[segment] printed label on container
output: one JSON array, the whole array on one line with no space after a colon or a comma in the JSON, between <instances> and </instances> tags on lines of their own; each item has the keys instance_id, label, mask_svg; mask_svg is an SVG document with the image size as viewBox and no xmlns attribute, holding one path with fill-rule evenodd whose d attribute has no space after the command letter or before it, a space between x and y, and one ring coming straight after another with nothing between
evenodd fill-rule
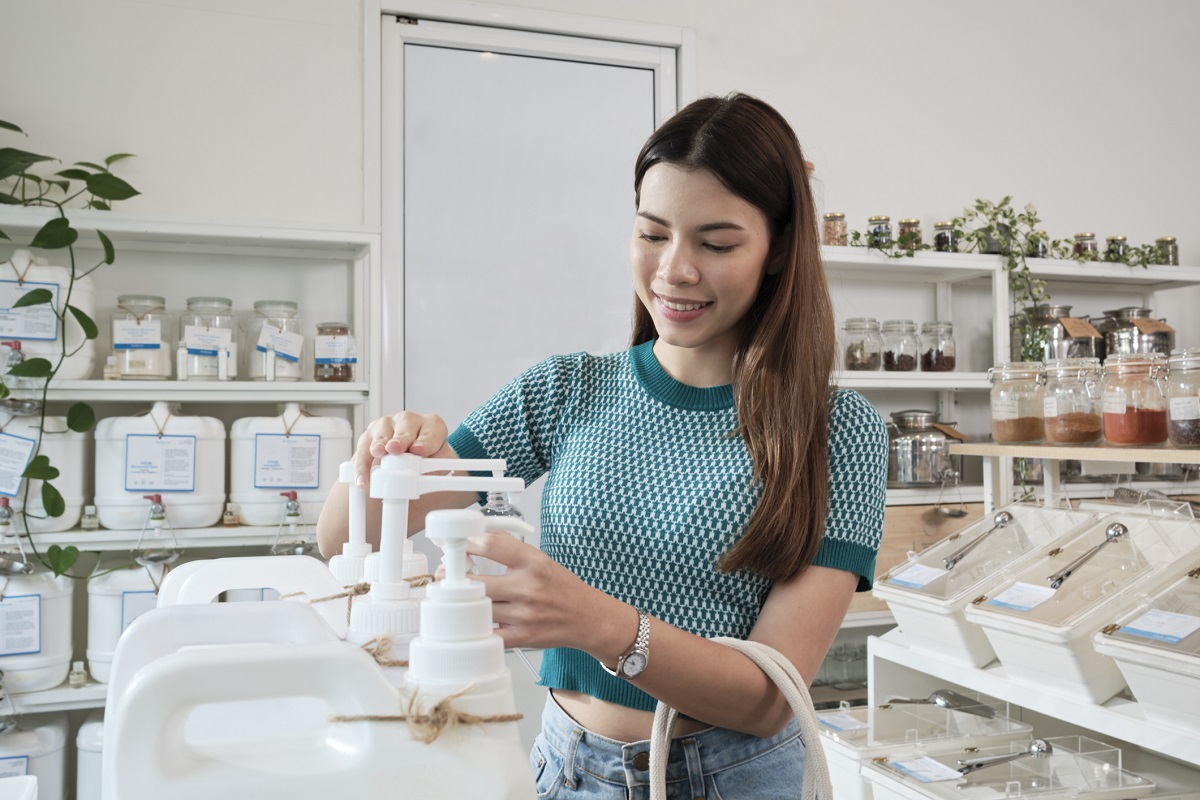
<instances>
[{"instance_id":1,"label":"printed label on container","mask_svg":"<svg viewBox=\"0 0 1200 800\"><path fill-rule=\"evenodd\" d=\"M914 564L895 575L888 578L888 582L914 589L920 589L950 572L945 569L918 564Z\"/></svg>"},{"instance_id":2,"label":"printed label on container","mask_svg":"<svg viewBox=\"0 0 1200 800\"><path fill-rule=\"evenodd\" d=\"M865 729L871 726L846 713L834 713L832 714L818 716L818 722L822 725L835 731L847 731Z\"/></svg>"},{"instance_id":3,"label":"printed label on container","mask_svg":"<svg viewBox=\"0 0 1200 800\"><path fill-rule=\"evenodd\" d=\"M184 341L188 355L217 356L223 351L230 349L232 337L232 331L224 328L209 328L187 325L184 329Z\"/></svg>"},{"instance_id":4,"label":"printed label on container","mask_svg":"<svg viewBox=\"0 0 1200 800\"><path fill-rule=\"evenodd\" d=\"M280 489L319 489L320 442L322 437L315 435L256 434L255 443L255 488Z\"/></svg>"},{"instance_id":5,"label":"printed label on container","mask_svg":"<svg viewBox=\"0 0 1200 800\"><path fill-rule=\"evenodd\" d=\"M1027 612L1055 596L1056 590L1047 586L1040 586L1016 581L1014 585L987 601L987 604L1016 611Z\"/></svg>"},{"instance_id":6,"label":"printed label on container","mask_svg":"<svg viewBox=\"0 0 1200 800\"><path fill-rule=\"evenodd\" d=\"M920 758L889 762L889 765L923 783L927 783L958 779L962 778L962 774L958 771L927 756Z\"/></svg>"},{"instance_id":7,"label":"printed label on container","mask_svg":"<svg viewBox=\"0 0 1200 800\"><path fill-rule=\"evenodd\" d=\"M1170 612L1154 608L1119 629L1119 632L1172 644L1177 644L1200 629L1200 616Z\"/></svg>"},{"instance_id":8,"label":"printed label on container","mask_svg":"<svg viewBox=\"0 0 1200 800\"><path fill-rule=\"evenodd\" d=\"M1122 415L1126 413L1127 407L1126 397L1124 391L1119 390L1113 391L1106 391L1103 396L1102 405L1104 414L1113 414Z\"/></svg>"},{"instance_id":9,"label":"printed label on container","mask_svg":"<svg viewBox=\"0 0 1200 800\"><path fill-rule=\"evenodd\" d=\"M22 475L29 463L36 447L36 440L7 433L0 433L0 494L9 497L14 497L19 493L22 482Z\"/></svg>"},{"instance_id":10,"label":"printed label on container","mask_svg":"<svg viewBox=\"0 0 1200 800\"><path fill-rule=\"evenodd\" d=\"M353 336L329 336L319 335L314 338L314 359L316 364L357 364L356 344Z\"/></svg>"},{"instance_id":11,"label":"printed label on container","mask_svg":"<svg viewBox=\"0 0 1200 800\"><path fill-rule=\"evenodd\" d=\"M137 591L122 591L122 616L120 632L123 634L133 621L145 613L154 609L157 603L157 593L152 590L141 590Z\"/></svg>"},{"instance_id":12,"label":"printed label on container","mask_svg":"<svg viewBox=\"0 0 1200 800\"><path fill-rule=\"evenodd\" d=\"M0 656L9 656L41 653L41 594L6 596L0 603Z\"/></svg>"},{"instance_id":13,"label":"printed label on container","mask_svg":"<svg viewBox=\"0 0 1200 800\"><path fill-rule=\"evenodd\" d=\"M128 320L113 320L113 347L117 350L154 350L163 348L161 320Z\"/></svg>"},{"instance_id":14,"label":"printed label on container","mask_svg":"<svg viewBox=\"0 0 1200 800\"><path fill-rule=\"evenodd\" d=\"M160 436L155 434L126 434L126 468L125 491L184 492L195 491L196 435Z\"/></svg>"},{"instance_id":15,"label":"printed label on container","mask_svg":"<svg viewBox=\"0 0 1200 800\"><path fill-rule=\"evenodd\" d=\"M994 398L991 403L991 415L994 420L1001 421L1014 420L1019 418L1019 403L1016 397L1007 397Z\"/></svg>"},{"instance_id":16,"label":"printed label on container","mask_svg":"<svg viewBox=\"0 0 1200 800\"><path fill-rule=\"evenodd\" d=\"M1200 419L1200 397L1176 397L1169 399L1170 419L1177 421L1188 421Z\"/></svg>"},{"instance_id":17,"label":"printed label on container","mask_svg":"<svg viewBox=\"0 0 1200 800\"><path fill-rule=\"evenodd\" d=\"M52 341L58 338L58 322L57 311L59 304L59 285L55 283L26 282L8 281L0 281L0 338L30 340L47 340ZM52 302L17 308L13 307L19 299L35 289L48 289L52 295Z\"/></svg>"},{"instance_id":18,"label":"printed label on container","mask_svg":"<svg viewBox=\"0 0 1200 800\"><path fill-rule=\"evenodd\" d=\"M1043 415L1048 418L1058 416L1058 408L1057 399L1051 395L1044 398L1043 405Z\"/></svg>"},{"instance_id":19,"label":"printed label on container","mask_svg":"<svg viewBox=\"0 0 1200 800\"><path fill-rule=\"evenodd\" d=\"M279 328L268 325L264 325L261 329L256 347L257 351L266 352L272 348L278 357L288 361L298 362L301 356L304 338L302 335L283 331Z\"/></svg>"},{"instance_id":20,"label":"printed label on container","mask_svg":"<svg viewBox=\"0 0 1200 800\"><path fill-rule=\"evenodd\" d=\"M0 778L22 777L28 775L28 768L29 756L14 756L12 757L0 757Z\"/></svg>"}]
</instances>

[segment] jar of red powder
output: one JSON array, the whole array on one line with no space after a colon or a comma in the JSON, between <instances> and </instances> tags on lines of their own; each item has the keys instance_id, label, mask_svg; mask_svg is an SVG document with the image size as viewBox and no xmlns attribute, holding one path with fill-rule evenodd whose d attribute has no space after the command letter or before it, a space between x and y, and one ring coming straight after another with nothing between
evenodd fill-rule
<instances>
[{"instance_id":1,"label":"jar of red powder","mask_svg":"<svg viewBox=\"0 0 1200 800\"><path fill-rule=\"evenodd\" d=\"M1168 402L1165 384L1167 363L1165 355L1160 353L1144 353L1134 354L1119 353L1110 355L1104 365L1101 390L1104 435L1108 443L1115 446L1158 445L1168 439Z\"/></svg>"},{"instance_id":2,"label":"jar of red powder","mask_svg":"<svg viewBox=\"0 0 1200 800\"><path fill-rule=\"evenodd\" d=\"M1091 445L1101 441L1103 433L1100 406L1100 363L1098 358L1069 358L1052 360L1046 364L1044 395L1045 437L1047 443L1059 445Z\"/></svg>"}]
</instances>

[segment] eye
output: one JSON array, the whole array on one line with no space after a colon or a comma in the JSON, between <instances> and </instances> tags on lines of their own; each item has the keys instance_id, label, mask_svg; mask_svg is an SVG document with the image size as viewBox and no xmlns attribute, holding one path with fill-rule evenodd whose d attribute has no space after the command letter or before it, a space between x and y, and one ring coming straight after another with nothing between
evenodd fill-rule
<instances>
[{"instance_id":1,"label":"eye","mask_svg":"<svg viewBox=\"0 0 1200 800\"><path fill-rule=\"evenodd\" d=\"M666 240L665 236L658 235L643 231L638 233L640 238L648 242L655 243Z\"/></svg>"},{"instance_id":2,"label":"eye","mask_svg":"<svg viewBox=\"0 0 1200 800\"><path fill-rule=\"evenodd\" d=\"M714 253L719 254L723 254L731 252L734 249L735 245L721 245L713 243L705 243L704 247Z\"/></svg>"}]
</instances>

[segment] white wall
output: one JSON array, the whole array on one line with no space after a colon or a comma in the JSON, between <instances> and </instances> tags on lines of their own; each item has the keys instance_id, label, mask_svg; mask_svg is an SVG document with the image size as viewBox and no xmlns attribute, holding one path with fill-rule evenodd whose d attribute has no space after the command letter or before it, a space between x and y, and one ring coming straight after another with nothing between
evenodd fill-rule
<instances>
[{"instance_id":1,"label":"white wall","mask_svg":"<svg viewBox=\"0 0 1200 800\"><path fill-rule=\"evenodd\" d=\"M870 213L920 217L927 229L977 197L1035 203L1053 236L1068 237L1078 230L1124 234L1137 244L1167 233L1179 236L1183 262L1200 265L1200 234L1192 223L1200 209L1200 158L1195 158L1194 131L1200 120L1200 52L1192 44L1200 24L1200 5L1190 0L1131 3L1118 0L1011 0L1003 4L929 0L901 4L879 0L827 3L763 0L510 0L502 5L678 26L696 32L697 88L702 95L742 89L773 102L791 119L815 167L824 209L846 211L852 226L861 228ZM0 115L32 133L22 145L77 161L127 149L140 156L120 171L146 194L124 205L129 211L344 225L363 223L363 0L0 0ZM1200 323L1184 317L1200 300L1200 290L1189 290L1161 311L1181 330L1180 343L1200 347Z\"/></svg>"}]
</instances>

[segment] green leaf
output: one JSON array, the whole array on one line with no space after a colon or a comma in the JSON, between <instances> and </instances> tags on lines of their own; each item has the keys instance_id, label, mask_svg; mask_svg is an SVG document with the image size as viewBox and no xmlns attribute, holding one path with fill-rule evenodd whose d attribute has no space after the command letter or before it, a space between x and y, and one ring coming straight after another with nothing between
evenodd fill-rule
<instances>
[{"instance_id":1,"label":"green leaf","mask_svg":"<svg viewBox=\"0 0 1200 800\"><path fill-rule=\"evenodd\" d=\"M93 340L97 338L98 334L98 327L91 317L80 309L72 305L68 304L67 308L81 328L87 340Z\"/></svg>"},{"instance_id":2,"label":"green leaf","mask_svg":"<svg viewBox=\"0 0 1200 800\"><path fill-rule=\"evenodd\" d=\"M47 550L46 559L56 576L60 576L67 572L76 562L79 556L78 548L72 545L63 548L58 545L51 545ZM57 514L51 514L51 516L61 516L61 512Z\"/></svg>"},{"instance_id":3,"label":"green leaf","mask_svg":"<svg viewBox=\"0 0 1200 800\"><path fill-rule=\"evenodd\" d=\"M58 216L46 223L35 235L30 244L31 247L46 249L62 249L74 244L78 237L78 232L71 227L68 220Z\"/></svg>"},{"instance_id":4,"label":"green leaf","mask_svg":"<svg viewBox=\"0 0 1200 800\"><path fill-rule=\"evenodd\" d=\"M57 175L72 180L81 180L85 181L93 174L83 170L70 168L55 173Z\"/></svg>"},{"instance_id":5,"label":"green leaf","mask_svg":"<svg viewBox=\"0 0 1200 800\"><path fill-rule=\"evenodd\" d=\"M0 119L0 129L4 129L9 130L20 133L24 133L24 131L14 124L8 122Z\"/></svg>"},{"instance_id":6,"label":"green leaf","mask_svg":"<svg viewBox=\"0 0 1200 800\"><path fill-rule=\"evenodd\" d=\"M57 187L65 193L69 192L70 186L70 182L66 180L60 180L46 179L46 183Z\"/></svg>"},{"instance_id":7,"label":"green leaf","mask_svg":"<svg viewBox=\"0 0 1200 800\"><path fill-rule=\"evenodd\" d=\"M99 200L93 200L87 203L85 207L106 211L111 210L111 206L107 203Z\"/></svg>"},{"instance_id":8,"label":"green leaf","mask_svg":"<svg viewBox=\"0 0 1200 800\"><path fill-rule=\"evenodd\" d=\"M0 179L25 172L32 165L41 162L55 160L52 158L13 148L0 148Z\"/></svg>"},{"instance_id":9,"label":"green leaf","mask_svg":"<svg viewBox=\"0 0 1200 800\"><path fill-rule=\"evenodd\" d=\"M90 175L86 182L88 191L98 197L112 201L125 200L140 193L124 180L108 173Z\"/></svg>"},{"instance_id":10,"label":"green leaf","mask_svg":"<svg viewBox=\"0 0 1200 800\"><path fill-rule=\"evenodd\" d=\"M22 200L9 193L4 192L0 192L0 204L13 205L23 205Z\"/></svg>"},{"instance_id":11,"label":"green leaf","mask_svg":"<svg viewBox=\"0 0 1200 800\"><path fill-rule=\"evenodd\" d=\"M6 233L1 230L0 231L0 239L11 241L11 239Z\"/></svg>"},{"instance_id":12,"label":"green leaf","mask_svg":"<svg viewBox=\"0 0 1200 800\"><path fill-rule=\"evenodd\" d=\"M36 480L48 481L59 477L59 470L51 465L48 457L44 455L36 455L29 463L20 477Z\"/></svg>"},{"instance_id":13,"label":"green leaf","mask_svg":"<svg viewBox=\"0 0 1200 800\"><path fill-rule=\"evenodd\" d=\"M0 382L0 399L6 398L11 394L7 386L2 382Z\"/></svg>"},{"instance_id":14,"label":"green leaf","mask_svg":"<svg viewBox=\"0 0 1200 800\"><path fill-rule=\"evenodd\" d=\"M110 265L114 263L115 259L115 250L109 237L101 231L97 230L96 233L101 242L105 254L104 263Z\"/></svg>"},{"instance_id":15,"label":"green leaf","mask_svg":"<svg viewBox=\"0 0 1200 800\"><path fill-rule=\"evenodd\" d=\"M80 402L73 405L69 410L67 416L67 424L70 430L81 433L85 433L89 431L94 427L96 419L94 410L86 403Z\"/></svg>"},{"instance_id":16,"label":"green leaf","mask_svg":"<svg viewBox=\"0 0 1200 800\"><path fill-rule=\"evenodd\" d=\"M49 360L42 358L30 358L10 368L9 373L15 377L38 378L42 378L49 377L52 373L52 367Z\"/></svg>"},{"instance_id":17,"label":"green leaf","mask_svg":"<svg viewBox=\"0 0 1200 800\"><path fill-rule=\"evenodd\" d=\"M105 160L106 166L110 166L114 163L118 161L133 157L135 157L134 154L124 153L120 153L109 156Z\"/></svg>"},{"instance_id":18,"label":"green leaf","mask_svg":"<svg viewBox=\"0 0 1200 800\"><path fill-rule=\"evenodd\" d=\"M95 170L99 172L105 172L107 167L91 162L75 162L75 166L83 166Z\"/></svg>"},{"instance_id":19,"label":"green leaf","mask_svg":"<svg viewBox=\"0 0 1200 800\"><path fill-rule=\"evenodd\" d=\"M18 308L50 303L53 299L53 294L50 290L39 288L30 291L21 296L13 305L12 308Z\"/></svg>"}]
</instances>

